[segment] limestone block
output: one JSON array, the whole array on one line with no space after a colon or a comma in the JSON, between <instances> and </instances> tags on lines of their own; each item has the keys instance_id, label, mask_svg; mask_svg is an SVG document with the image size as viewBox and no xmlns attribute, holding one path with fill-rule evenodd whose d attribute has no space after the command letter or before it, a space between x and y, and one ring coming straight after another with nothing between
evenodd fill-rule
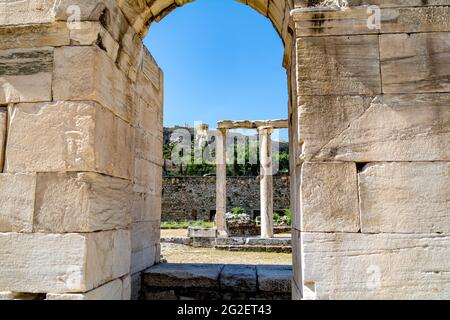
<instances>
[{"instance_id":1,"label":"limestone block","mask_svg":"<svg viewBox=\"0 0 450 320\"><path fill-rule=\"evenodd\" d=\"M92 290L88 292L84 293L62 294L58 294L48 293L46 299L47 300L122 300L123 289L123 285L121 279L117 279Z\"/></svg>"},{"instance_id":2,"label":"limestone block","mask_svg":"<svg viewBox=\"0 0 450 320\"><path fill-rule=\"evenodd\" d=\"M132 252L136 252L141 251L146 248L153 246L160 241L160 221L159 220L155 221L140 222L132 223L130 231L131 235L131 242Z\"/></svg>"},{"instance_id":3,"label":"limestone block","mask_svg":"<svg viewBox=\"0 0 450 320\"><path fill-rule=\"evenodd\" d=\"M161 208L162 200L160 196L156 196L144 193L133 193L133 199L131 212L132 216L132 222L139 222L157 220L161 220Z\"/></svg>"},{"instance_id":4,"label":"limestone block","mask_svg":"<svg viewBox=\"0 0 450 320\"><path fill-rule=\"evenodd\" d=\"M7 104L13 102L24 102L47 101L51 100L52 71L53 67L53 48L44 48L35 49L12 49L0 51L0 104Z\"/></svg>"},{"instance_id":5,"label":"limestone block","mask_svg":"<svg viewBox=\"0 0 450 320\"><path fill-rule=\"evenodd\" d=\"M172 264L159 264L145 271L143 277L144 284L150 287L177 288L209 288L213 289L215 288L219 289L219 278L223 265L215 264Z\"/></svg>"},{"instance_id":6,"label":"limestone block","mask_svg":"<svg viewBox=\"0 0 450 320\"><path fill-rule=\"evenodd\" d=\"M131 273L136 273L146 269L155 264L159 258L159 254L157 250L157 245L153 245L144 249L131 253Z\"/></svg>"},{"instance_id":7,"label":"limestone block","mask_svg":"<svg viewBox=\"0 0 450 320\"><path fill-rule=\"evenodd\" d=\"M115 41L111 35L104 27L101 23L97 22L89 21L80 22L79 28L71 29L70 32L70 44L75 45L84 45L82 46L96 45L106 52L109 57L114 61L117 59L119 48L119 43Z\"/></svg>"},{"instance_id":8,"label":"limestone block","mask_svg":"<svg viewBox=\"0 0 450 320\"><path fill-rule=\"evenodd\" d=\"M381 35L380 42L381 67L383 83L383 91L386 93L415 93L438 92L450 92L450 84L449 80L450 74L450 33L437 33L403 34Z\"/></svg>"},{"instance_id":9,"label":"limestone block","mask_svg":"<svg viewBox=\"0 0 450 320\"><path fill-rule=\"evenodd\" d=\"M361 216L362 232L367 233L393 232L398 233L439 233L450 234L450 162L414 162L410 163L383 163L369 164L359 175L359 184L361 204Z\"/></svg>"},{"instance_id":10,"label":"limestone block","mask_svg":"<svg viewBox=\"0 0 450 320\"><path fill-rule=\"evenodd\" d=\"M323 149L327 147L328 143L338 136L355 121L363 115L365 111L369 108L372 98L359 96L303 96L299 98L298 118L299 138L302 143L302 159L306 160L318 157L320 159L320 155ZM326 126L322 125L326 122Z\"/></svg>"},{"instance_id":11,"label":"limestone block","mask_svg":"<svg viewBox=\"0 0 450 320\"><path fill-rule=\"evenodd\" d=\"M257 292L257 271L255 266L247 265L225 265L221 272L219 281L221 290L235 292Z\"/></svg>"},{"instance_id":12,"label":"limestone block","mask_svg":"<svg viewBox=\"0 0 450 320\"><path fill-rule=\"evenodd\" d=\"M293 281L292 286L292 300L297 301L302 300L302 294L300 289L298 285Z\"/></svg>"},{"instance_id":13,"label":"limestone block","mask_svg":"<svg viewBox=\"0 0 450 320\"><path fill-rule=\"evenodd\" d=\"M0 233L0 264L2 272L0 279L0 287L3 291L26 292L37 292L66 293L87 292L107 282L129 273L131 248L130 241L130 236L128 231L119 230L84 234L37 234Z\"/></svg>"},{"instance_id":14,"label":"limestone block","mask_svg":"<svg viewBox=\"0 0 450 320\"><path fill-rule=\"evenodd\" d=\"M162 139L150 131L137 128L135 130L135 153L136 157L152 162L162 167L163 163L163 144ZM153 127L153 130L157 127Z\"/></svg>"},{"instance_id":15,"label":"limestone block","mask_svg":"<svg viewBox=\"0 0 450 320\"><path fill-rule=\"evenodd\" d=\"M135 99L137 102L135 106L134 115L134 125L138 128L143 129L147 132L153 134L155 137L160 138L162 137L163 128L162 109L162 104L148 103L143 98L139 97Z\"/></svg>"},{"instance_id":16,"label":"limestone block","mask_svg":"<svg viewBox=\"0 0 450 320\"><path fill-rule=\"evenodd\" d=\"M19 25L25 22L31 24L49 23L54 20L56 13L56 0L9 0L9 1L0 1L0 25Z\"/></svg>"},{"instance_id":17,"label":"limestone block","mask_svg":"<svg viewBox=\"0 0 450 320\"><path fill-rule=\"evenodd\" d=\"M4 159L6 143L7 127L7 109L5 108L0 108L0 172L2 172L3 171Z\"/></svg>"},{"instance_id":18,"label":"limestone block","mask_svg":"<svg viewBox=\"0 0 450 320\"><path fill-rule=\"evenodd\" d=\"M0 174L0 232L33 232L33 223L35 200L36 176L35 174Z\"/></svg>"},{"instance_id":19,"label":"limestone block","mask_svg":"<svg viewBox=\"0 0 450 320\"><path fill-rule=\"evenodd\" d=\"M317 6L324 7L328 7L327 9L334 7L336 7L336 3L340 3L342 8L344 1L347 7L355 7L365 5L375 5L379 6L383 8L392 7L418 7L450 5L450 0L429 0L425 1L421 0L361 0L334 0L321 0L317 1L303 0L294 0L294 7L296 8L313 7Z\"/></svg>"},{"instance_id":20,"label":"limestone block","mask_svg":"<svg viewBox=\"0 0 450 320\"><path fill-rule=\"evenodd\" d=\"M139 272L132 275L131 276L131 300L139 300L140 296L141 286L142 279L141 276L141 272Z\"/></svg>"},{"instance_id":21,"label":"limestone block","mask_svg":"<svg viewBox=\"0 0 450 320\"><path fill-rule=\"evenodd\" d=\"M288 293L292 292L292 285L293 275L292 266L280 265L257 265L258 287L259 291L271 292L284 293Z\"/></svg>"},{"instance_id":22,"label":"limestone block","mask_svg":"<svg viewBox=\"0 0 450 320\"><path fill-rule=\"evenodd\" d=\"M302 274L304 261L303 263L302 249L303 251L303 249L301 241L301 235L300 231L294 229L292 232L292 248L293 261L292 265L293 277L293 281L298 284L302 284L303 282ZM295 289L297 288L292 288Z\"/></svg>"},{"instance_id":23,"label":"limestone block","mask_svg":"<svg viewBox=\"0 0 450 320\"><path fill-rule=\"evenodd\" d=\"M20 301L41 300L45 299L45 294L39 293L24 293L16 292L6 291L4 292L0 292L0 301L5 300L18 300Z\"/></svg>"},{"instance_id":24,"label":"limestone block","mask_svg":"<svg viewBox=\"0 0 450 320\"><path fill-rule=\"evenodd\" d=\"M195 238L216 238L217 236L217 230L216 228L196 227L189 227L188 230L188 237Z\"/></svg>"},{"instance_id":25,"label":"limestone block","mask_svg":"<svg viewBox=\"0 0 450 320\"><path fill-rule=\"evenodd\" d=\"M134 192L143 193L147 193L152 195L161 196L162 188L162 167L148 161L142 159L136 158L135 161L134 176L133 183L134 181L133 190Z\"/></svg>"},{"instance_id":26,"label":"limestone block","mask_svg":"<svg viewBox=\"0 0 450 320\"><path fill-rule=\"evenodd\" d=\"M427 7L413 8L412 7L406 8L387 8L382 10L381 33L402 33L429 32L450 31L450 6L449 8L450 2L446 1L446 6Z\"/></svg>"},{"instance_id":27,"label":"limestone block","mask_svg":"<svg viewBox=\"0 0 450 320\"><path fill-rule=\"evenodd\" d=\"M368 24L370 17L375 13L364 6L349 8L333 8L325 9L321 8L297 10L293 11L293 16L295 23L296 33L301 36L316 36L362 34L395 33L429 32L446 31L450 31L450 9L447 7L436 7L406 8L400 6L408 6L402 3L401 5L396 1L395 6L400 8L392 8L395 5L389 5L383 2L387 1L379 1L384 8L381 11L381 28L379 29L372 27L370 29ZM381 5L375 1L371 1L370 5Z\"/></svg>"},{"instance_id":28,"label":"limestone block","mask_svg":"<svg viewBox=\"0 0 450 320\"><path fill-rule=\"evenodd\" d=\"M364 162L379 161L434 161L450 159L450 110L448 106L450 102L449 94L415 94L405 95L385 95L371 99L356 97L302 97L299 112L299 135L303 142L302 159L336 160Z\"/></svg>"},{"instance_id":29,"label":"limestone block","mask_svg":"<svg viewBox=\"0 0 450 320\"><path fill-rule=\"evenodd\" d=\"M131 181L110 177L94 173L38 173L37 180L34 225L34 232L58 233L75 232L92 232L106 230L127 228L131 222Z\"/></svg>"},{"instance_id":30,"label":"limestone block","mask_svg":"<svg viewBox=\"0 0 450 320\"><path fill-rule=\"evenodd\" d=\"M450 253L450 237L442 235L414 234L390 234L304 233L304 240L305 282L314 282L318 299L450 299L450 261L448 257Z\"/></svg>"},{"instance_id":31,"label":"limestone block","mask_svg":"<svg viewBox=\"0 0 450 320\"><path fill-rule=\"evenodd\" d=\"M308 9L304 10L297 10L293 11L293 17L295 25L296 34L300 36L320 36L339 35L362 34L375 34L379 33L379 30L375 28L372 29L368 28L368 22L370 15L368 12L367 7L358 7L356 8L347 8L343 10L339 8L329 9L324 10L319 8L312 10Z\"/></svg>"},{"instance_id":32,"label":"limestone block","mask_svg":"<svg viewBox=\"0 0 450 320\"><path fill-rule=\"evenodd\" d=\"M357 35L345 37L336 36L324 37L308 37L298 38L296 43L298 64L297 75L297 93L300 95L373 95L381 92L381 87L379 59L379 43L377 35Z\"/></svg>"},{"instance_id":33,"label":"limestone block","mask_svg":"<svg viewBox=\"0 0 450 320\"><path fill-rule=\"evenodd\" d=\"M132 104L131 86L125 74L117 68L113 61L108 57L107 53L95 46L69 46L55 49L55 62L53 88L53 96L55 100L94 100L101 104L129 123L133 102Z\"/></svg>"},{"instance_id":34,"label":"limestone block","mask_svg":"<svg viewBox=\"0 0 450 320\"><path fill-rule=\"evenodd\" d=\"M301 192L302 231L329 232L358 232L360 229L357 177L356 165L353 163L304 163L302 167Z\"/></svg>"},{"instance_id":35,"label":"limestone block","mask_svg":"<svg viewBox=\"0 0 450 320\"><path fill-rule=\"evenodd\" d=\"M18 104L13 107L9 120L9 128L6 161L6 172L13 172L92 171L129 179L131 175L132 136L131 127L106 109L94 102L56 102L52 103L30 104Z\"/></svg>"}]
</instances>

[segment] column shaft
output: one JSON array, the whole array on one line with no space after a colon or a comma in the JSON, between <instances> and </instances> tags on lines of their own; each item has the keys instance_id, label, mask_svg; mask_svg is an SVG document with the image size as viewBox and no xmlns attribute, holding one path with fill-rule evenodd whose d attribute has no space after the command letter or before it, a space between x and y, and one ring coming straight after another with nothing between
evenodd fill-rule
<instances>
[{"instance_id":1,"label":"column shaft","mask_svg":"<svg viewBox=\"0 0 450 320\"><path fill-rule=\"evenodd\" d=\"M226 209L226 142L227 130L223 129L218 129L217 132L216 159L216 214L215 221L219 237L226 237L227 235L226 221L225 217Z\"/></svg>"},{"instance_id":2,"label":"column shaft","mask_svg":"<svg viewBox=\"0 0 450 320\"><path fill-rule=\"evenodd\" d=\"M273 227L273 184L272 161L272 147L271 138L272 128L264 127L259 128L260 152L260 182L261 204L261 238L272 238L274 234Z\"/></svg>"}]
</instances>

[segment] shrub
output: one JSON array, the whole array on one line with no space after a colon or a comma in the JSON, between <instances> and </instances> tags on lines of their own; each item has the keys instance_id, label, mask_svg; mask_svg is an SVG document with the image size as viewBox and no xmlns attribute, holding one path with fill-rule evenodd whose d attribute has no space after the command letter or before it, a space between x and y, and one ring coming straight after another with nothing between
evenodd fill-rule
<instances>
[{"instance_id":1,"label":"shrub","mask_svg":"<svg viewBox=\"0 0 450 320\"><path fill-rule=\"evenodd\" d=\"M291 215L291 211L289 208L284 210L284 214L286 217L286 222L289 224L287 225L292 225L292 220L290 219L292 219Z\"/></svg>"}]
</instances>

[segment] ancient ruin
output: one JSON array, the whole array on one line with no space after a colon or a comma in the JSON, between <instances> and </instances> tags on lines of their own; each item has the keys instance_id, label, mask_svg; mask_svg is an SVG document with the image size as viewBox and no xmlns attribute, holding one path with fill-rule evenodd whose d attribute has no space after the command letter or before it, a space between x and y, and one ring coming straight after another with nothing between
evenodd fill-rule
<instances>
[{"instance_id":1,"label":"ancient ruin","mask_svg":"<svg viewBox=\"0 0 450 320\"><path fill-rule=\"evenodd\" d=\"M223 120L217 123L219 143L217 143L216 164L216 223L219 236L227 236L225 217L227 201L226 196L226 143L227 131L231 129L257 129L259 134L260 176L260 195L261 203L260 207L261 219L261 238L273 238L274 233L273 222L273 172L271 136L273 129L279 129L288 128L288 120L280 120L252 121L249 120L238 121Z\"/></svg>"},{"instance_id":2,"label":"ancient ruin","mask_svg":"<svg viewBox=\"0 0 450 320\"><path fill-rule=\"evenodd\" d=\"M450 0L346 0L241 0L272 21L285 46L284 65L289 79L289 120L291 204L293 215L293 264L292 297L323 299L450 299ZM142 271L159 262L159 230L161 211L163 86L163 72L141 41L153 24L190 0L0 0L0 224L0 298L8 299L30 294L46 299L130 299L131 293L139 291ZM218 167L218 182L224 183L223 168ZM218 213L225 213L224 202L219 200ZM223 230L222 220L218 219L217 229ZM223 148L218 147L218 159L222 158Z\"/></svg>"}]
</instances>

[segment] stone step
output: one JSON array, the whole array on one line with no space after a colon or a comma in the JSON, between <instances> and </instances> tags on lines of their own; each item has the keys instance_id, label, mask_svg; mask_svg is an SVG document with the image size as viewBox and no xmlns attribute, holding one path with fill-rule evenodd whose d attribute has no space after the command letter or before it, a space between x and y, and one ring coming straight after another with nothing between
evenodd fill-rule
<instances>
[{"instance_id":1,"label":"stone step","mask_svg":"<svg viewBox=\"0 0 450 320\"><path fill-rule=\"evenodd\" d=\"M143 274L143 286L141 299L148 300L164 300L171 299L175 300L194 299L218 300L233 299L237 300L260 299L265 300L282 299L291 300L292 267L284 265L233 265L211 264L175 264L168 263L156 265L146 270Z\"/></svg>"}]
</instances>

